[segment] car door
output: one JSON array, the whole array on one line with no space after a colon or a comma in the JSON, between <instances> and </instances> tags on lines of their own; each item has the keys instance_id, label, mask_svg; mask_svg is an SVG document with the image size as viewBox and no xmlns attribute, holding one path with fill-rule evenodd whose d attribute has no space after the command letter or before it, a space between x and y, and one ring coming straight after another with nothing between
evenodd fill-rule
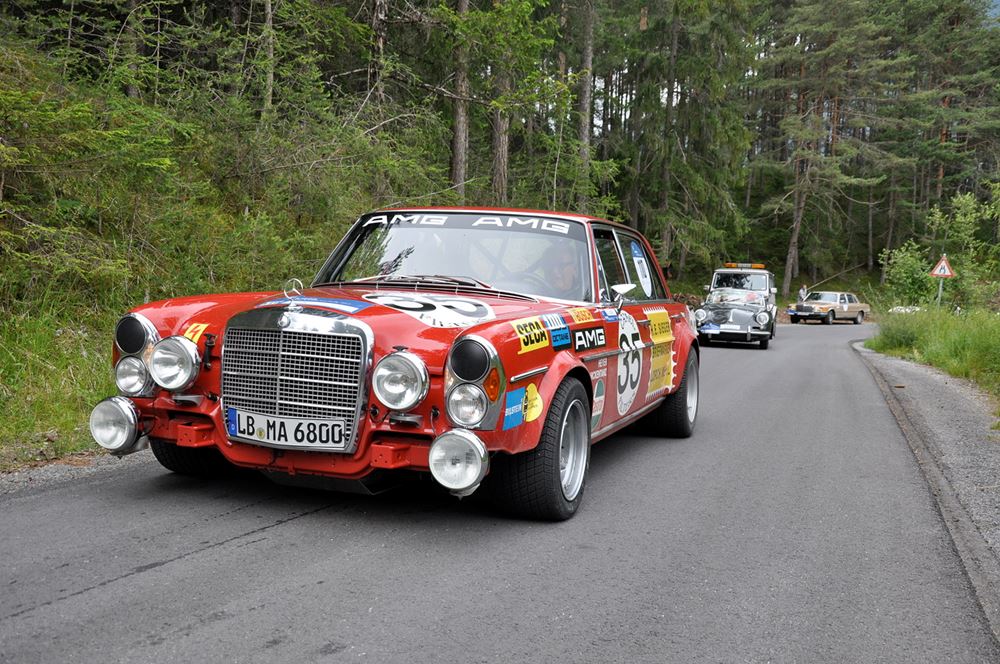
<instances>
[{"instance_id":1,"label":"car door","mask_svg":"<svg viewBox=\"0 0 1000 664\"><path fill-rule=\"evenodd\" d=\"M846 293L839 293L838 298L838 302L836 314L836 317L840 319L848 319L854 316L850 311L850 305Z\"/></svg>"}]
</instances>

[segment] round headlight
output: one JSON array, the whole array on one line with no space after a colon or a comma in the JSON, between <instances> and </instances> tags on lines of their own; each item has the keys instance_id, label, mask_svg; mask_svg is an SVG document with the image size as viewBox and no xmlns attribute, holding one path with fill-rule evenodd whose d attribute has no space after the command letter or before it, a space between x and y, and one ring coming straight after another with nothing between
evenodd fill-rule
<instances>
[{"instance_id":1,"label":"round headlight","mask_svg":"<svg viewBox=\"0 0 1000 664\"><path fill-rule=\"evenodd\" d=\"M138 354L151 344L159 341L159 335L154 325L146 318L140 314L131 313L124 316L118 321L115 331L115 341L117 346L122 353L128 355Z\"/></svg>"},{"instance_id":2,"label":"round headlight","mask_svg":"<svg viewBox=\"0 0 1000 664\"><path fill-rule=\"evenodd\" d=\"M151 376L156 383L165 389L173 391L184 390L194 382L199 372L200 357L196 344L186 337L178 336L171 336L157 343L154 347L149 359L148 366Z\"/></svg>"},{"instance_id":3,"label":"round headlight","mask_svg":"<svg viewBox=\"0 0 1000 664\"><path fill-rule=\"evenodd\" d=\"M472 433L462 430L454 430L443 434L434 440L429 451L429 465L432 476L444 487L456 492L467 491L476 488L486 474L488 467L488 455L484 444Z\"/></svg>"},{"instance_id":4,"label":"round headlight","mask_svg":"<svg viewBox=\"0 0 1000 664\"><path fill-rule=\"evenodd\" d=\"M99 445L112 452L123 451L130 447L137 439L139 435L138 424L138 413L131 401L122 397L111 397L102 401L95 407L90 416L89 425L92 436Z\"/></svg>"},{"instance_id":5,"label":"round headlight","mask_svg":"<svg viewBox=\"0 0 1000 664\"><path fill-rule=\"evenodd\" d=\"M450 360L452 370L457 377L464 381L479 381L486 374L490 367L490 355L486 348L480 343L472 339L463 339L454 346Z\"/></svg>"},{"instance_id":6,"label":"round headlight","mask_svg":"<svg viewBox=\"0 0 1000 664\"><path fill-rule=\"evenodd\" d=\"M770 319L769 313L765 312L760 312L754 317L758 324L762 326L767 324Z\"/></svg>"},{"instance_id":7,"label":"round headlight","mask_svg":"<svg viewBox=\"0 0 1000 664\"><path fill-rule=\"evenodd\" d=\"M458 385L449 394L447 404L448 415L453 422L465 426L474 426L479 424L485 416L489 402L483 389L476 385L467 383Z\"/></svg>"},{"instance_id":8,"label":"round headlight","mask_svg":"<svg viewBox=\"0 0 1000 664\"><path fill-rule=\"evenodd\" d=\"M403 411L411 409L424 399L429 389L429 378L426 367L422 360L412 353L401 351L386 356L379 361L373 372L373 390L378 400L391 410Z\"/></svg>"},{"instance_id":9,"label":"round headlight","mask_svg":"<svg viewBox=\"0 0 1000 664\"><path fill-rule=\"evenodd\" d=\"M151 379L145 366L139 358L132 356L121 358L115 368L115 377L116 385L121 393L128 396L136 396L147 392L151 386Z\"/></svg>"},{"instance_id":10,"label":"round headlight","mask_svg":"<svg viewBox=\"0 0 1000 664\"><path fill-rule=\"evenodd\" d=\"M696 321L700 322L704 321L707 317L707 313L704 309L699 309L694 312L694 314Z\"/></svg>"}]
</instances>

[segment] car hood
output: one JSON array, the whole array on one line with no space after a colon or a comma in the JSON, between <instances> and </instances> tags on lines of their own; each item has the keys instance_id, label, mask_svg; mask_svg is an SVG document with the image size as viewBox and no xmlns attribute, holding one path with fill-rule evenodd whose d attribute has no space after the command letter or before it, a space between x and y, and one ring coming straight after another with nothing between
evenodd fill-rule
<instances>
[{"instance_id":1,"label":"car hood","mask_svg":"<svg viewBox=\"0 0 1000 664\"><path fill-rule=\"evenodd\" d=\"M376 355L382 355L401 345L423 356L430 370L443 367L445 355L457 336L466 332L474 332L499 343L515 337L514 329L510 322L520 318L565 310L567 305L543 300L509 295L483 289L400 289L348 286L312 288L290 295L280 292L261 292L176 298L147 304L132 310L147 317L157 328L161 336L214 334L221 337L229 320L236 315L253 309L301 307L306 311L317 310L328 316L334 314L365 323L374 333Z\"/></svg>"}]
</instances>

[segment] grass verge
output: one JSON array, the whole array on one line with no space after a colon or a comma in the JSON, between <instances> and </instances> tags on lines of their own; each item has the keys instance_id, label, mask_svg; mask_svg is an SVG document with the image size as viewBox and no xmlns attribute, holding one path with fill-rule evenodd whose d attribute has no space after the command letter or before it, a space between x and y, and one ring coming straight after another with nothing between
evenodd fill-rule
<instances>
[{"instance_id":1,"label":"grass verge","mask_svg":"<svg viewBox=\"0 0 1000 664\"><path fill-rule=\"evenodd\" d=\"M30 314L8 314L0 318L0 471L8 471L18 467L62 457L68 454L97 448L89 433L88 419L91 409L102 398L116 393L110 365L112 334L115 318L98 315L88 319L78 319L70 323L57 313L34 312Z\"/></svg>"},{"instance_id":2,"label":"grass verge","mask_svg":"<svg viewBox=\"0 0 1000 664\"><path fill-rule=\"evenodd\" d=\"M956 315L942 310L929 310L906 314L887 314L880 317L878 334L866 342L866 346L876 351L909 359L934 366L954 376L973 380L995 398L1000 399L1000 314L982 310Z\"/></svg>"}]
</instances>

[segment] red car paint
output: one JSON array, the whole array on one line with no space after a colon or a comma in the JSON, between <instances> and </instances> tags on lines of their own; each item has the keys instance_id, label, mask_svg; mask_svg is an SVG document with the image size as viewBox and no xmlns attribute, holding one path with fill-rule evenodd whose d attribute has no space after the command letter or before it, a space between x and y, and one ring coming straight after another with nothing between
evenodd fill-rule
<instances>
[{"instance_id":1,"label":"red car paint","mask_svg":"<svg viewBox=\"0 0 1000 664\"><path fill-rule=\"evenodd\" d=\"M203 399L182 400L157 387L152 398L133 398L150 437L188 447L215 447L234 465L295 475L299 473L358 480L378 468L426 471L431 440L453 426L445 413L444 374L448 352L456 340L471 333L488 341L497 349L504 373L498 418L475 431L491 453L521 453L536 447L554 391L569 374L578 377L587 389L592 413L592 441L602 440L657 407L666 395L677 390L689 354L698 350L687 306L671 301L669 289L647 241L633 230L614 223L578 215L536 211L456 208L406 208L405 212L507 214L519 217L534 215L585 224L590 252L591 278L597 283L598 269L593 227L612 229L625 239L642 243L652 280L658 280L666 297L639 302L626 302L618 314L609 303L568 304L539 297L530 299L477 288L436 285L421 289L354 283L303 289L301 299L317 303L336 301L365 307L355 313L335 312L365 322L374 333L374 345L365 380L370 382L372 366L396 347L405 347L425 361L432 385L426 398L409 412L408 422L394 422L369 388L354 453L280 449L230 438L223 411L221 372L226 326L231 316L286 297L281 291L174 298L133 308L154 324L161 338L181 334L195 341L202 356L209 355L196 383L183 392ZM494 314L490 319L452 327L430 326L410 313L385 305L394 298L429 297L447 307L446 297L483 304ZM565 323L566 332L559 331L562 348L553 348L559 319ZM574 346L600 343L602 331L605 345L576 350Z\"/></svg>"}]
</instances>

